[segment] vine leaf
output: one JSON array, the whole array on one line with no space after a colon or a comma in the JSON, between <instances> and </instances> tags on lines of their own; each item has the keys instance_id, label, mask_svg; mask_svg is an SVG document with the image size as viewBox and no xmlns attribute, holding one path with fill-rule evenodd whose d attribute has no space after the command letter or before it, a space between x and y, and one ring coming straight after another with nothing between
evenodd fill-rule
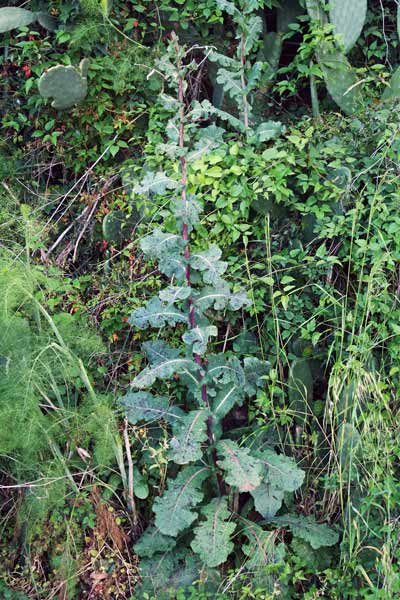
<instances>
[{"instance_id":1,"label":"vine leaf","mask_svg":"<svg viewBox=\"0 0 400 600\"><path fill-rule=\"evenodd\" d=\"M295 536L302 539L311 545L312 548L316 550L323 547L335 545L338 541L339 537L338 533L333 530L325 524L318 524L312 516L304 516L290 515L291 514L273 518L273 523L281 527L289 527L293 534Z\"/></svg>"},{"instance_id":2,"label":"vine leaf","mask_svg":"<svg viewBox=\"0 0 400 600\"><path fill-rule=\"evenodd\" d=\"M154 525L150 525L144 532L134 546L135 553L140 557L144 557L151 558L154 554L159 553L169 552L176 546L176 542L175 538L162 534Z\"/></svg>"},{"instance_id":3,"label":"vine leaf","mask_svg":"<svg viewBox=\"0 0 400 600\"><path fill-rule=\"evenodd\" d=\"M202 409L197 411L190 411L173 426L173 436L170 442L170 450L168 454L169 459L173 460L177 464L181 465L196 461L201 459L203 454L201 446L207 439L207 429L206 420L209 415L209 410Z\"/></svg>"},{"instance_id":4,"label":"vine leaf","mask_svg":"<svg viewBox=\"0 0 400 600\"><path fill-rule=\"evenodd\" d=\"M202 252L193 253L190 262L192 268L201 272L202 272L204 282L213 285L219 281L221 276L227 269L227 263L219 260L221 257L223 251L215 245L211 245L208 249Z\"/></svg>"},{"instance_id":5,"label":"vine leaf","mask_svg":"<svg viewBox=\"0 0 400 600\"><path fill-rule=\"evenodd\" d=\"M197 526L194 531L195 537L191 544L193 551L199 555L201 560L209 567L215 567L225 562L232 551L234 546L231 541L231 537L236 527L236 524L228 521L231 515L230 511L228 510L226 498L216 498L203 508L201 512L206 519Z\"/></svg>"},{"instance_id":6,"label":"vine leaf","mask_svg":"<svg viewBox=\"0 0 400 600\"><path fill-rule=\"evenodd\" d=\"M258 487L261 483L262 479L261 477L262 467L258 460L250 455L250 450L247 448L242 448L235 442L231 440L221 440L217 445L217 451L218 455L223 456L222 460L217 461L218 466L225 472L225 480L229 485L237 488L241 492L250 492Z\"/></svg>"},{"instance_id":7,"label":"vine leaf","mask_svg":"<svg viewBox=\"0 0 400 600\"><path fill-rule=\"evenodd\" d=\"M158 297L154 297L148 301L145 306L141 307L133 312L129 318L128 322L133 326L143 330L150 326L157 328L163 327L167 325L174 326L178 323L183 322L183 323L187 322L187 315L181 311L177 309L171 304L164 304Z\"/></svg>"},{"instance_id":8,"label":"vine leaf","mask_svg":"<svg viewBox=\"0 0 400 600\"><path fill-rule=\"evenodd\" d=\"M185 467L174 480L168 480L168 488L162 497L157 497L154 502L153 509L156 516L155 523L161 533L175 537L182 531L191 525L193 521L197 518L197 513L192 510L203 498L203 493L201 490L201 485L208 475L209 471L207 467Z\"/></svg>"},{"instance_id":9,"label":"vine leaf","mask_svg":"<svg viewBox=\"0 0 400 600\"><path fill-rule=\"evenodd\" d=\"M199 355L204 355L207 350L208 343L210 337L215 337L218 333L217 327L213 326L205 326L203 327L196 327L187 331L183 334L182 338L185 344L192 345L192 352Z\"/></svg>"}]
</instances>

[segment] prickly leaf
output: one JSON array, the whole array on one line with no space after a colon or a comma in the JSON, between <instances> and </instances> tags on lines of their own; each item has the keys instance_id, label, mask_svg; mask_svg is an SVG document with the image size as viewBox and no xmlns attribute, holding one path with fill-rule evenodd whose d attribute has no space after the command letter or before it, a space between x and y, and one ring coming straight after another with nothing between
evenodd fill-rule
<instances>
[{"instance_id":1,"label":"prickly leaf","mask_svg":"<svg viewBox=\"0 0 400 600\"><path fill-rule=\"evenodd\" d=\"M266 383L264 379L261 379L269 373L271 366L269 362L264 360L259 359L256 357L246 357L243 362L246 379L246 383L245 390L247 394L252 395L256 394L258 388L262 388Z\"/></svg>"},{"instance_id":2,"label":"prickly leaf","mask_svg":"<svg viewBox=\"0 0 400 600\"><path fill-rule=\"evenodd\" d=\"M361 437L359 432L355 426L350 423L343 423L339 429L336 440L340 466L343 471L350 471L356 461L357 453L360 449Z\"/></svg>"},{"instance_id":3,"label":"prickly leaf","mask_svg":"<svg viewBox=\"0 0 400 600\"><path fill-rule=\"evenodd\" d=\"M241 63L237 60L224 54L219 53L213 49L208 55L209 60L216 63L222 67L230 69L235 69L239 71L241 67Z\"/></svg>"},{"instance_id":4,"label":"prickly leaf","mask_svg":"<svg viewBox=\"0 0 400 600\"><path fill-rule=\"evenodd\" d=\"M199 355L203 355L206 353L208 344L210 337L214 337L217 336L218 332L217 328L214 326L206 326L202 327L196 327L187 331L183 334L182 338L185 344L192 346L192 352Z\"/></svg>"},{"instance_id":5,"label":"prickly leaf","mask_svg":"<svg viewBox=\"0 0 400 600\"><path fill-rule=\"evenodd\" d=\"M284 498L284 494L283 490L275 488L268 482L263 481L255 490L251 491L251 495L253 496L255 508L267 521L271 520L276 514L281 507Z\"/></svg>"},{"instance_id":6,"label":"prickly leaf","mask_svg":"<svg viewBox=\"0 0 400 600\"><path fill-rule=\"evenodd\" d=\"M229 284L221 279L212 287L207 287L203 288L195 299L196 306L202 310L206 310L212 306L216 310L222 310L226 308L233 310L238 310L245 306L249 305L251 301L246 296L245 292L240 292L232 293Z\"/></svg>"},{"instance_id":7,"label":"prickly leaf","mask_svg":"<svg viewBox=\"0 0 400 600\"><path fill-rule=\"evenodd\" d=\"M152 233L144 238L140 242L140 246L144 254L149 258L154 258L159 259L180 253L184 247L185 243L181 236L173 233L165 233L157 227Z\"/></svg>"},{"instance_id":8,"label":"prickly leaf","mask_svg":"<svg viewBox=\"0 0 400 600\"><path fill-rule=\"evenodd\" d=\"M168 487L162 497L157 497L152 508L156 516L155 524L164 535L169 535L175 537L182 531L191 525L197 517L197 513L193 509L203 500L203 494L201 487L203 482L209 474L208 467L185 467L177 476L174 480L168 480Z\"/></svg>"},{"instance_id":9,"label":"prickly leaf","mask_svg":"<svg viewBox=\"0 0 400 600\"><path fill-rule=\"evenodd\" d=\"M245 91L242 87L240 76L240 73L233 72L228 70L224 68L219 68L217 75L216 80L218 84L222 85L225 91L232 99L237 100L242 98L245 92Z\"/></svg>"},{"instance_id":10,"label":"prickly leaf","mask_svg":"<svg viewBox=\"0 0 400 600\"><path fill-rule=\"evenodd\" d=\"M303 418L309 413L308 408L312 399L313 389L313 379L309 363L306 359L296 359L292 364L289 372L288 385L288 390L289 400L291 408Z\"/></svg>"},{"instance_id":11,"label":"prickly leaf","mask_svg":"<svg viewBox=\"0 0 400 600\"><path fill-rule=\"evenodd\" d=\"M218 386L233 382L240 387L244 387L246 382L245 373L238 358L221 353L216 355L210 355L208 358L208 364L206 376L206 381L214 384Z\"/></svg>"},{"instance_id":12,"label":"prickly leaf","mask_svg":"<svg viewBox=\"0 0 400 600\"><path fill-rule=\"evenodd\" d=\"M188 232L192 231L194 225L198 223L200 219L199 216L202 211L202 206L196 199L194 195L188 194L184 202L181 198L175 199L172 204L172 208L178 227L182 228L183 223L188 226Z\"/></svg>"},{"instance_id":13,"label":"prickly leaf","mask_svg":"<svg viewBox=\"0 0 400 600\"><path fill-rule=\"evenodd\" d=\"M154 297L148 301L145 306L141 307L133 312L129 318L128 322L133 326L143 330L150 326L151 327L159 328L166 326L174 326L178 323L183 323L187 322L187 314L175 308L173 304L164 304L158 297Z\"/></svg>"},{"instance_id":14,"label":"prickly leaf","mask_svg":"<svg viewBox=\"0 0 400 600\"><path fill-rule=\"evenodd\" d=\"M289 515L291 514L274 518L272 522L280 527L289 527L293 534L295 536L302 539L310 544L313 549L316 549L327 546L332 546L338 542L339 536L337 532L330 528L325 524L318 524L312 516L305 516Z\"/></svg>"},{"instance_id":15,"label":"prickly leaf","mask_svg":"<svg viewBox=\"0 0 400 600\"><path fill-rule=\"evenodd\" d=\"M278 138L281 134L283 132L284 128L281 122L272 121L268 121L260 124L255 131L256 138L258 142L264 142L272 140Z\"/></svg>"},{"instance_id":16,"label":"prickly leaf","mask_svg":"<svg viewBox=\"0 0 400 600\"><path fill-rule=\"evenodd\" d=\"M258 525L253 523L247 525L243 532L248 540L248 544L243 544L242 549L244 553L248 558L246 562L246 568L252 570L269 564L273 564L282 561L285 555L285 548L284 544L280 544L276 545L276 537L275 532L265 531Z\"/></svg>"},{"instance_id":17,"label":"prickly leaf","mask_svg":"<svg viewBox=\"0 0 400 600\"><path fill-rule=\"evenodd\" d=\"M217 445L217 450L218 456L224 457L216 462L225 473L224 480L231 486L237 488L239 492L249 492L255 489L261 484L262 478L262 467L257 459L251 456L249 448L242 448L235 442L231 440L221 440Z\"/></svg>"},{"instance_id":18,"label":"prickly leaf","mask_svg":"<svg viewBox=\"0 0 400 600\"><path fill-rule=\"evenodd\" d=\"M180 300L184 300L188 299L191 294L191 288L187 286L174 286L170 285L159 292L159 297L162 301L167 303L172 304Z\"/></svg>"},{"instance_id":19,"label":"prickly leaf","mask_svg":"<svg viewBox=\"0 0 400 600\"><path fill-rule=\"evenodd\" d=\"M118 401L124 406L129 422L134 425L140 422L148 422L157 421L162 419L167 420L177 420L177 413L176 408L169 407L169 399L165 396L155 396L148 392L141 391L139 392L129 392Z\"/></svg>"},{"instance_id":20,"label":"prickly leaf","mask_svg":"<svg viewBox=\"0 0 400 600\"><path fill-rule=\"evenodd\" d=\"M274 450L266 448L261 452L255 452L254 454L259 460L263 469L262 473L263 477L262 483L258 488L251 492L255 502L255 508L265 519L269 520L273 518L281 507L285 492L292 492L298 489L302 485L305 474L296 464L292 459L284 455L278 455Z\"/></svg>"},{"instance_id":21,"label":"prickly leaf","mask_svg":"<svg viewBox=\"0 0 400 600\"><path fill-rule=\"evenodd\" d=\"M197 136L197 140L194 145L194 150L188 154L188 162L192 162L199 159L214 148L218 147L223 141L224 129L213 124L199 130L199 135Z\"/></svg>"},{"instance_id":22,"label":"prickly leaf","mask_svg":"<svg viewBox=\"0 0 400 600\"><path fill-rule=\"evenodd\" d=\"M199 555L201 560L209 567L215 567L225 562L232 551L234 546L231 541L231 537L236 527L236 524L228 521L231 515L230 511L228 510L226 498L217 498L212 500L209 504L202 509L201 514L206 518L194 530L195 537L191 544L192 550Z\"/></svg>"},{"instance_id":23,"label":"prickly leaf","mask_svg":"<svg viewBox=\"0 0 400 600\"><path fill-rule=\"evenodd\" d=\"M400 4L398 4L397 7L397 32L400 39Z\"/></svg>"},{"instance_id":24,"label":"prickly leaf","mask_svg":"<svg viewBox=\"0 0 400 600\"><path fill-rule=\"evenodd\" d=\"M142 580L141 584L135 587L135 597L139 600L147 600L150 598L157 598L157 600L170 600L176 596L176 590L189 588L199 577L199 566L193 555L187 553L172 551L172 552L161 554L156 554L150 558L143 558L140 562L140 572Z\"/></svg>"},{"instance_id":25,"label":"prickly leaf","mask_svg":"<svg viewBox=\"0 0 400 600\"><path fill-rule=\"evenodd\" d=\"M318 21L322 24L327 23L327 16L325 8L327 3L323 0L305 0L307 11L309 15L312 20Z\"/></svg>"},{"instance_id":26,"label":"prickly leaf","mask_svg":"<svg viewBox=\"0 0 400 600\"><path fill-rule=\"evenodd\" d=\"M228 0L216 0L216 3L219 9L226 12L230 15L233 16L239 12L234 3Z\"/></svg>"},{"instance_id":27,"label":"prickly leaf","mask_svg":"<svg viewBox=\"0 0 400 600\"><path fill-rule=\"evenodd\" d=\"M148 498L149 494L149 489L147 477L141 473L137 467L134 467L133 471L134 491L134 495L138 498L143 500Z\"/></svg>"},{"instance_id":28,"label":"prickly leaf","mask_svg":"<svg viewBox=\"0 0 400 600\"><path fill-rule=\"evenodd\" d=\"M56 18L49 14L45 12L40 12L36 14L37 20L41 26L49 31L56 31L58 22Z\"/></svg>"},{"instance_id":29,"label":"prickly leaf","mask_svg":"<svg viewBox=\"0 0 400 600\"><path fill-rule=\"evenodd\" d=\"M195 371L199 368L192 359L181 357L178 350L169 347L165 344L158 342L148 342L142 345L147 349L149 349L151 357L149 366L139 373L132 383L132 387L139 389L143 389L152 385L156 379L167 379L176 373L179 374L184 373L190 375L191 372Z\"/></svg>"},{"instance_id":30,"label":"prickly leaf","mask_svg":"<svg viewBox=\"0 0 400 600\"><path fill-rule=\"evenodd\" d=\"M298 467L293 459L283 454L278 454L273 450L267 448L256 454L264 468L264 480L269 482L275 488L281 489L285 492L293 492L300 488L304 480L305 472Z\"/></svg>"},{"instance_id":31,"label":"prickly leaf","mask_svg":"<svg viewBox=\"0 0 400 600\"><path fill-rule=\"evenodd\" d=\"M153 525L148 526L134 546L135 553L140 557L144 557L151 558L154 554L168 552L172 550L176 545L176 540L172 537L164 535Z\"/></svg>"},{"instance_id":32,"label":"prickly leaf","mask_svg":"<svg viewBox=\"0 0 400 600\"><path fill-rule=\"evenodd\" d=\"M243 389L235 383L229 383L220 388L212 402L212 414L219 419L221 419L225 417L235 405L242 405L244 398Z\"/></svg>"},{"instance_id":33,"label":"prickly leaf","mask_svg":"<svg viewBox=\"0 0 400 600\"><path fill-rule=\"evenodd\" d=\"M154 173L153 172L147 173L140 183L137 183L133 188L133 193L147 195L151 193L160 194L165 194L167 189L175 189L179 187L179 183L166 175L166 173L162 171Z\"/></svg>"},{"instance_id":34,"label":"prickly leaf","mask_svg":"<svg viewBox=\"0 0 400 600\"><path fill-rule=\"evenodd\" d=\"M196 411L190 411L175 423L177 424L173 426L173 436L170 442L170 449L168 454L168 458L178 464L182 465L201 460L203 453L201 445L207 441L207 428L206 421L209 414L209 410L203 409Z\"/></svg>"},{"instance_id":35,"label":"prickly leaf","mask_svg":"<svg viewBox=\"0 0 400 600\"><path fill-rule=\"evenodd\" d=\"M201 272L203 277L204 282L213 285L219 282L221 275L227 270L227 263L220 260L222 253L221 249L215 245L211 245L207 250L200 252L196 252L192 254L190 264L193 269Z\"/></svg>"},{"instance_id":36,"label":"prickly leaf","mask_svg":"<svg viewBox=\"0 0 400 600\"><path fill-rule=\"evenodd\" d=\"M244 30L244 52L246 56L252 49L254 45L258 42L263 26L261 17L257 16L252 16L244 21L245 25Z\"/></svg>"}]
</instances>

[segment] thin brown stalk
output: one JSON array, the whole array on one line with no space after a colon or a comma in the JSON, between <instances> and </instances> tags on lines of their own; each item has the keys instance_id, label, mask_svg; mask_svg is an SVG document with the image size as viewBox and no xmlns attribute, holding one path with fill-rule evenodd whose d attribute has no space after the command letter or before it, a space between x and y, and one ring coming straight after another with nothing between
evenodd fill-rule
<instances>
[{"instance_id":1,"label":"thin brown stalk","mask_svg":"<svg viewBox=\"0 0 400 600\"><path fill-rule=\"evenodd\" d=\"M130 445L128 433L128 420L126 417L124 420L123 439L124 437L125 448L128 465L128 477L127 498L132 515L133 523L135 525L137 524L138 520L137 512L134 494L134 482L133 467L133 463Z\"/></svg>"}]
</instances>

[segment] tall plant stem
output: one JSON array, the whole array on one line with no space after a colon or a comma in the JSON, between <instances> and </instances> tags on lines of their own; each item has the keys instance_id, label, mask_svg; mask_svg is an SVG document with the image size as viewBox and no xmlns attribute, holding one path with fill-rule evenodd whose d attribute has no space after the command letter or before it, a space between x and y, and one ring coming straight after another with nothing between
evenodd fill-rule
<instances>
[{"instance_id":1,"label":"tall plant stem","mask_svg":"<svg viewBox=\"0 0 400 600\"><path fill-rule=\"evenodd\" d=\"M179 146L183 151L184 147L185 119L184 92L183 87L183 78L180 76L179 83L180 120L179 133ZM187 262L185 272L186 283L189 288L191 284L190 268L189 261L190 257L189 236L189 230L188 223L183 222L182 227L182 238L186 243L184 251L184 255ZM181 198L183 204L187 205L187 164L186 157L183 152L180 160L181 182ZM196 319L195 308L192 296L189 296L189 325L191 329L196 328ZM205 406L209 407L207 388L203 383L201 390L202 400ZM202 366L202 359L198 354L194 353L194 358L201 370ZM209 431L209 438L212 437L212 431ZM179 70L181 66L179 63Z\"/></svg>"},{"instance_id":2,"label":"tall plant stem","mask_svg":"<svg viewBox=\"0 0 400 600\"><path fill-rule=\"evenodd\" d=\"M245 62L246 56L245 58L244 39L244 35L242 32L241 37L240 55L241 65L241 84L243 92L243 113L245 129L248 130L249 126L248 104L246 91L245 70Z\"/></svg>"},{"instance_id":3,"label":"tall plant stem","mask_svg":"<svg viewBox=\"0 0 400 600\"><path fill-rule=\"evenodd\" d=\"M187 205L187 162L185 154L183 151L185 143L185 115L184 92L184 80L180 75L178 96L180 107L179 138L179 146L182 151L180 159L181 189L181 197L183 205ZM187 286L191 287L191 278L189 261L190 257L189 234L189 228L188 223L183 222L182 227L182 239L186 242L184 251L184 255L187 262L185 270L185 277ZM217 466L217 454L215 448L212 451L212 459L214 464L217 480L218 487L220 495L225 495L225 486ZM192 295L188 299L189 309L189 325L191 329L196 328L196 314ZM214 444L215 438L213 431L213 420L211 415L207 419L207 430L208 442L210 446ZM203 383L201 386L201 394L203 405L209 409L209 404L207 386ZM199 365L200 377L203 367L203 362L201 356L193 352L195 362ZM178 61L178 70L181 71L181 63Z\"/></svg>"}]
</instances>

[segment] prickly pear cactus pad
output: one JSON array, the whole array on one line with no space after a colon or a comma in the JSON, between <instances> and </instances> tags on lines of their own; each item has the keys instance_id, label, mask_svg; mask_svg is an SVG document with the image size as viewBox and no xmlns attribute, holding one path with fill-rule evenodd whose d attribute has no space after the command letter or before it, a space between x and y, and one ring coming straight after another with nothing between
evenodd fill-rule
<instances>
[{"instance_id":1,"label":"prickly pear cactus pad","mask_svg":"<svg viewBox=\"0 0 400 600\"><path fill-rule=\"evenodd\" d=\"M400 98L400 67L396 69L396 70L392 76L388 86L384 92L382 96L382 101L389 101L394 100Z\"/></svg>"},{"instance_id":2,"label":"prickly pear cactus pad","mask_svg":"<svg viewBox=\"0 0 400 600\"><path fill-rule=\"evenodd\" d=\"M307 11L311 19L322 23L326 23L327 19L325 8L326 3L322 0L306 0L305 4L306 4Z\"/></svg>"},{"instance_id":3,"label":"prickly pear cactus pad","mask_svg":"<svg viewBox=\"0 0 400 600\"><path fill-rule=\"evenodd\" d=\"M339 41L343 44L345 54L353 47L360 35L364 25L367 9L367 0L330 0L329 5L329 17Z\"/></svg>"},{"instance_id":4,"label":"prickly pear cactus pad","mask_svg":"<svg viewBox=\"0 0 400 600\"><path fill-rule=\"evenodd\" d=\"M39 92L45 98L54 98L52 105L54 108L62 110L69 108L82 101L85 97L87 93L87 81L86 77L82 76L80 71L74 67L70 66L57 65L51 68L42 75L39 81Z\"/></svg>"},{"instance_id":5,"label":"prickly pear cactus pad","mask_svg":"<svg viewBox=\"0 0 400 600\"><path fill-rule=\"evenodd\" d=\"M30 11L25 9L14 7L5 7L0 9L0 33L8 32L10 30L26 26L30 24L36 20L36 13Z\"/></svg>"},{"instance_id":6,"label":"prickly pear cactus pad","mask_svg":"<svg viewBox=\"0 0 400 600\"><path fill-rule=\"evenodd\" d=\"M345 55L334 51L325 50L320 52L318 56L318 61L321 67L326 85L330 95L335 102L345 113L350 115L362 108L362 95L356 72L351 66Z\"/></svg>"}]
</instances>

